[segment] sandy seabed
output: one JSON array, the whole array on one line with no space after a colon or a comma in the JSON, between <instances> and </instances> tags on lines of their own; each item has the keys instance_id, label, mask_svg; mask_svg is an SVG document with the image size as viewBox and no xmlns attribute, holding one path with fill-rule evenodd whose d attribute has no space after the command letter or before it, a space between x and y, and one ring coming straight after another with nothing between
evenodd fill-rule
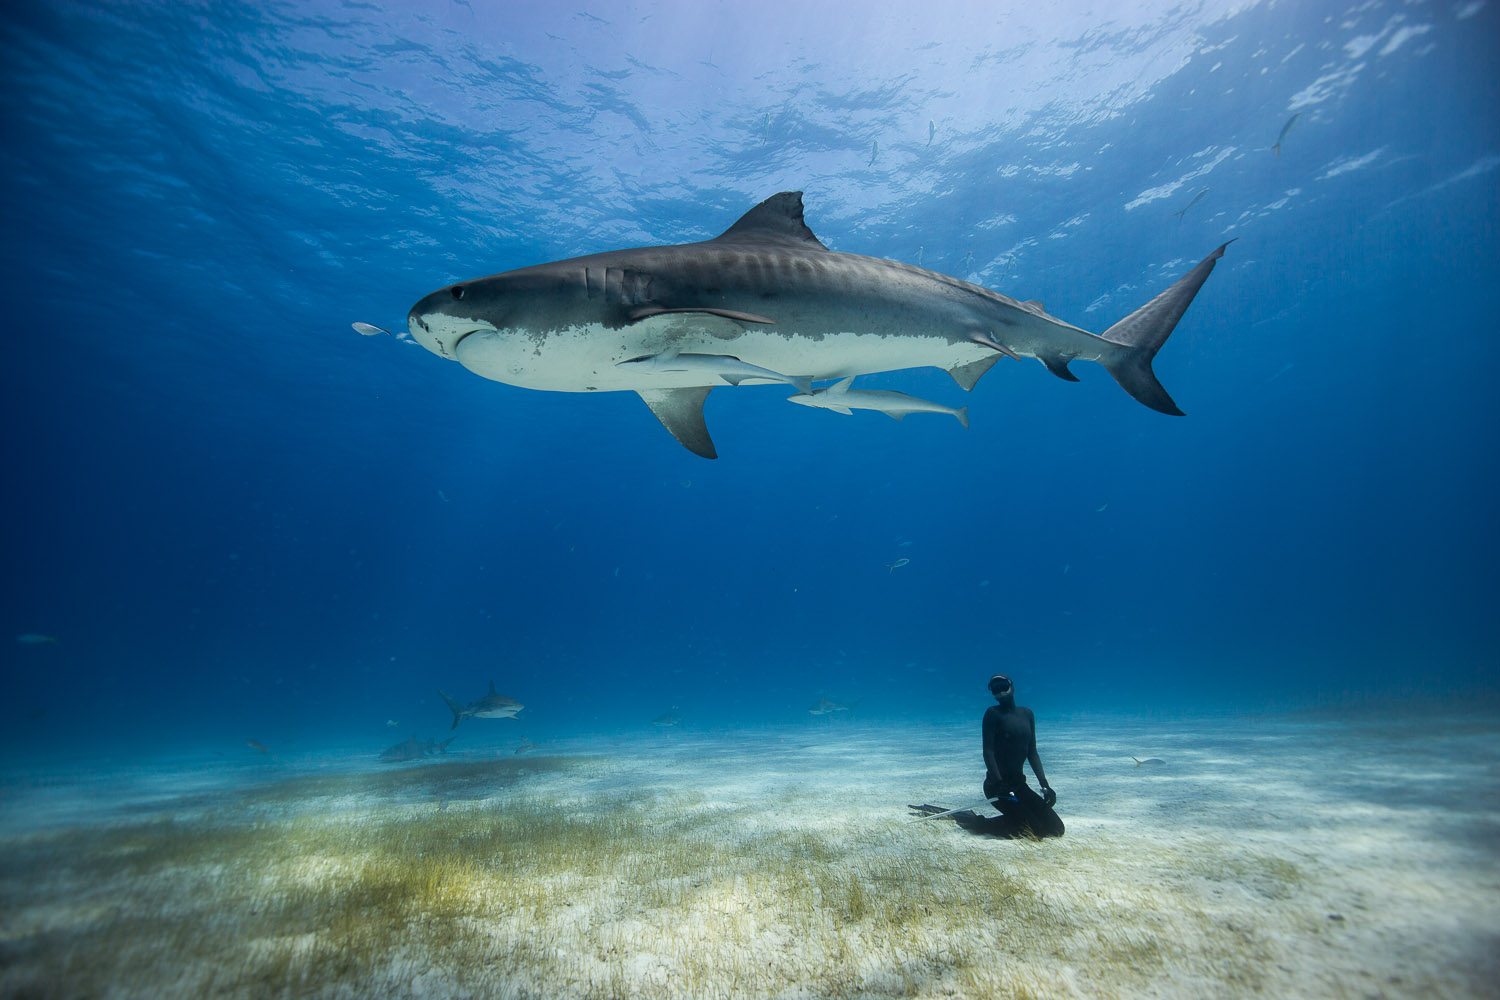
<instances>
[{"instance_id":1,"label":"sandy seabed","mask_svg":"<svg viewBox=\"0 0 1500 1000\"><path fill-rule=\"evenodd\" d=\"M912 822L907 803L962 804L979 797L978 727L840 722L731 732L657 731L541 745L532 757L493 748L386 766L369 754L260 757L252 767L216 756L0 772L0 995L7 997L480 997L485 998L1006 997L1319 998L1490 997L1500 995L1500 729L1487 716L1437 715L1404 717L1043 718L1042 755L1069 832L1060 841L1001 841L968 834L949 821ZM1130 755L1165 761L1138 768Z\"/></svg>"}]
</instances>

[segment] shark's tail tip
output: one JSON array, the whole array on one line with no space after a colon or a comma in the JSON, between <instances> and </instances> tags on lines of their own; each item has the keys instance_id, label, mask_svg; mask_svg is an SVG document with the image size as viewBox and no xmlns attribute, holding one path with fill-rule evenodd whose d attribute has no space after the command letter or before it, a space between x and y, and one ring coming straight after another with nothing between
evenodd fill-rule
<instances>
[{"instance_id":1,"label":"shark's tail tip","mask_svg":"<svg viewBox=\"0 0 1500 1000\"><path fill-rule=\"evenodd\" d=\"M1101 362L1121 386L1143 405L1167 415L1180 416L1184 415L1154 374L1151 363L1156 354L1169 337L1228 246L1227 241L1198 263L1191 271L1149 302L1111 327L1101 336L1117 346L1121 349Z\"/></svg>"}]
</instances>

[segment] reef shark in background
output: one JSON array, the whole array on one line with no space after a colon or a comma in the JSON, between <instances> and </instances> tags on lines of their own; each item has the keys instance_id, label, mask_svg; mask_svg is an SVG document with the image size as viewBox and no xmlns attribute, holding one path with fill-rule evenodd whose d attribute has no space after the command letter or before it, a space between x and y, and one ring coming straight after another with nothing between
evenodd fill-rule
<instances>
[{"instance_id":1,"label":"reef shark in background","mask_svg":"<svg viewBox=\"0 0 1500 1000\"><path fill-rule=\"evenodd\" d=\"M450 285L422 298L408 313L408 331L423 347L484 377L529 389L577 392L635 390L680 443L701 457L717 458L701 409L710 390L729 381L705 360L678 372L669 365L621 364L655 356L721 356L738 382L747 365L768 371L766 381L828 380L913 367L942 367L967 391L1000 357L1035 358L1061 379L1078 381L1067 365L1078 359L1099 362L1129 394L1150 408L1175 416L1182 413L1157 379L1150 364L1225 250L1222 245L1164 292L1098 336L1048 315L1039 302L1023 302L955 278L890 260L831 251L805 226L801 192L782 192L754 207L719 237L698 243L612 251L534 266Z\"/></svg>"},{"instance_id":2,"label":"reef shark in background","mask_svg":"<svg viewBox=\"0 0 1500 1000\"><path fill-rule=\"evenodd\" d=\"M489 681L489 692L478 700L467 705L462 705L440 690L439 694L454 714L454 720L450 729L456 729L460 722L467 718L513 718L525 707L522 703L496 692L493 681Z\"/></svg>"}]
</instances>

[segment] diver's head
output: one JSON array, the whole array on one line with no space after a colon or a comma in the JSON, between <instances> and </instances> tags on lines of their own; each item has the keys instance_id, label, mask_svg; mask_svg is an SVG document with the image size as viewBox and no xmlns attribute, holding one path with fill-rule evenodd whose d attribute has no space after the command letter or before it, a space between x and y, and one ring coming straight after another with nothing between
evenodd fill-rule
<instances>
[{"instance_id":1,"label":"diver's head","mask_svg":"<svg viewBox=\"0 0 1500 1000\"><path fill-rule=\"evenodd\" d=\"M1013 683L1009 677L1003 674L996 674L991 677L988 686L990 691L997 701L1003 704L1013 699L1014 693Z\"/></svg>"}]
</instances>

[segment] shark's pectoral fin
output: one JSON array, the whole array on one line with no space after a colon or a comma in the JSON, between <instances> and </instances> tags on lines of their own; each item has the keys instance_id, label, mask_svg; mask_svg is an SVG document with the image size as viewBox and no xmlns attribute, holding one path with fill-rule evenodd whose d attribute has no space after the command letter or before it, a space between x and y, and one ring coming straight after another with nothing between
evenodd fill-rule
<instances>
[{"instance_id":1,"label":"shark's pectoral fin","mask_svg":"<svg viewBox=\"0 0 1500 1000\"><path fill-rule=\"evenodd\" d=\"M853 411L849 407L836 405L827 405L825 408L844 415L852 415Z\"/></svg>"},{"instance_id":2,"label":"shark's pectoral fin","mask_svg":"<svg viewBox=\"0 0 1500 1000\"><path fill-rule=\"evenodd\" d=\"M668 314L701 314L729 319L739 323L774 325L775 320L761 315L738 311L707 307L669 308L654 305L637 307L627 315L628 322L633 323L656 316Z\"/></svg>"},{"instance_id":3,"label":"shark's pectoral fin","mask_svg":"<svg viewBox=\"0 0 1500 1000\"><path fill-rule=\"evenodd\" d=\"M983 375L1000 360L1003 355L998 353L973 362L952 368L947 372L964 391L971 391Z\"/></svg>"},{"instance_id":4,"label":"shark's pectoral fin","mask_svg":"<svg viewBox=\"0 0 1500 1000\"><path fill-rule=\"evenodd\" d=\"M898 421L903 420L905 414L901 412L881 411L884 412L889 416Z\"/></svg>"},{"instance_id":5,"label":"shark's pectoral fin","mask_svg":"<svg viewBox=\"0 0 1500 1000\"><path fill-rule=\"evenodd\" d=\"M717 454L706 425L702 410L711 385L676 389L637 389L637 393L665 428L687 449L704 458L715 459Z\"/></svg>"},{"instance_id":6,"label":"shark's pectoral fin","mask_svg":"<svg viewBox=\"0 0 1500 1000\"><path fill-rule=\"evenodd\" d=\"M1072 358L1056 355L1049 357L1040 357L1039 359L1050 372L1061 379L1072 382L1076 382L1080 379L1069 370L1068 366Z\"/></svg>"}]
</instances>

